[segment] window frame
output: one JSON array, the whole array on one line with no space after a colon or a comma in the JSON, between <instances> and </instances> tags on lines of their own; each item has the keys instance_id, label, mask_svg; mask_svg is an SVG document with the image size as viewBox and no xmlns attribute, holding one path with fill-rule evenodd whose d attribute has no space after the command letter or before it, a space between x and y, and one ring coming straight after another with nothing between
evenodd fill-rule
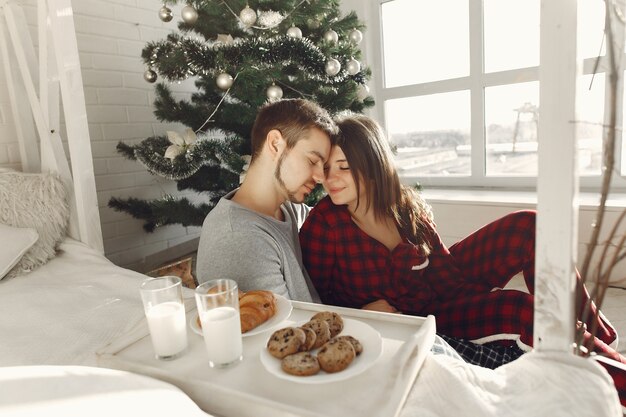
<instances>
[{"instance_id":1,"label":"window frame","mask_svg":"<svg viewBox=\"0 0 626 417\"><path fill-rule=\"evenodd\" d=\"M539 66L514 69L489 73L484 73L483 14L483 0L469 0L469 28L470 76L388 88L385 85L382 19L382 4L396 0L378 0L370 3L372 24L370 30L373 41L371 45L371 56L379 57L372 66L374 73L374 89L377 100L376 111L378 118L386 129L385 101L389 100L464 90L470 91L471 124L470 133L471 155L471 173L466 176L401 176L402 183L411 184L418 183L427 188L479 188L517 190L523 191L536 190L537 176L487 176L485 158L486 135L484 123L485 111L484 88L535 81L539 82ZM616 148L616 168L613 178L612 192L626 192L626 154L619 130ZM606 55L598 57L579 59L580 71L581 75L592 74L595 67L597 74L606 73L608 67ZM584 191L598 191L601 185L601 176L579 176L580 189ZM618 126L621 125L623 113L623 83L620 83L616 91L618 107L617 118ZM608 110L610 83L606 80L604 98L605 105L604 122L607 125L610 117ZM622 47L622 71L626 65L626 54Z\"/></svg>"}]
</instances>

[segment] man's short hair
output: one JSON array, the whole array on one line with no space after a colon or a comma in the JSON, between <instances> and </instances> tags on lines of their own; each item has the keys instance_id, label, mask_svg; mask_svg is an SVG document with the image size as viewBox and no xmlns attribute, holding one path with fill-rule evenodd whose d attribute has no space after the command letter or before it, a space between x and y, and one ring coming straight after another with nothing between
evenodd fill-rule
<instances>
[{"instance_id":1,"label":"man's short hair","mask_svg":"<svg viewBox=\"0 0 626 417\"><path fill-rule=\"evenodd\" d=\"M304 138L310 129L317 128L324 132L332 139L337 132L337 126L327 111L314 102L303 99L284 99L266 104L260 108L252 128L251 137L252 160L260 153L269 132L274 129L278 130L286 141L288 150L293 148L300 139Z\"/></svg>"}]
</instances>

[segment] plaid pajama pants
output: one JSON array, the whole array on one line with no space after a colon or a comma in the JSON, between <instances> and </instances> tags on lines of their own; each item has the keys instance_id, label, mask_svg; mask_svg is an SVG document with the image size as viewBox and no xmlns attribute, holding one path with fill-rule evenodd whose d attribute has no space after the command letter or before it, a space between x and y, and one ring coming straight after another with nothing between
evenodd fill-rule
<instances>
[{"instance_id":1,"label":"plaid pajama pants","mask_svg":"<svg viewBox=\"0 0 626 417\"><path fill-rule=\"evenodd\" d=\"M487 225L450 247L449 251L467 283L453 299L430 306L436 316L438 332L454 338L468 339L480 343L506 339L519 340L521 349L528 350L533 341L535 222L536 213L532 211L518 211L503 217ZM626 359L608 345L618 336L610 324L599 316L596 322L597 328L593 351L626 365ZM489 355L471 344L465 354L459 352L467 361L473 355L480 361L487 361L486 365L515 359L515 348L511 351L503 350L501 357L493 349L493 344L489 344ZM622 405L626 405L626 372L603 364L613 378ZM515 290L501 290L520 271L523 275L529 293ZM577 315L579 320L584 306L590 297L586 289L582 286ZM586 325L590 330L598 309L592 302ZM455 346L455 340L446 339L458 352L467 346ZM586 340L592 337L589 332L585 332Z\"/></svg>"},{"instance_id":2,"label":"plaid pajama pants","mask_svg":"<svg viewBox=\"0 0 626 417\"><path fill-rule=\"evenodd\" d=\"M484 342L506 339L520 339L523 348L532 346L534 290L535 211L526 210L509 214L483 227L449 248L450 253L457 267L461 272L465 283L453 298L431 304L432 313L436 315L438 330L446 335ZM615 330L599 317L597 337L606 343L611 343L616 337ZM518 272L522 272L529 293L516 290L501 290ZM589 299L589 293L584 288L581 292L581 306ZM586 324L589 329L594 316L592 313ZM595 313L596 309L593 303L590 310Z\"/></svg>"}]
</instances>

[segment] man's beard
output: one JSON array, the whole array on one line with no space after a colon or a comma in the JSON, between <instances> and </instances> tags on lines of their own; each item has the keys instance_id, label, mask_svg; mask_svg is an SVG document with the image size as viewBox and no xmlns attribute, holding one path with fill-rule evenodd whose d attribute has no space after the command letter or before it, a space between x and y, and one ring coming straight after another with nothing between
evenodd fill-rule
<instances>
[{"instance_id":1,"label":"man's beard","mask_svg":"<svg viewBox=\"0 0 626 417\"><path fill-rule=\"evenodd\" d=\"M286 185L282 178L281 174L281 170L283 162L288 153L286 149L281 155L274 173L274 176L280 187L284 191L287 196L287 198L290 202L297 203L302 203L302 200L297 199L295 193L289 190Z\"/></svg>"}]
</instances>

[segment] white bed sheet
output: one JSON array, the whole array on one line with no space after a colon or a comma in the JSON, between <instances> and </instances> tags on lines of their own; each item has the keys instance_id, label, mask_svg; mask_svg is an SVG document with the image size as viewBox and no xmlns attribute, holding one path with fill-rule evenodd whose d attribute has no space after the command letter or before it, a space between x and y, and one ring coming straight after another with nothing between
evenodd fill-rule
<instances>
[{"instance_id":1,"label":"white bed sheet","mask_svg":"<svg viewBox=\"0 0 626 417\"><path fill-rule=\"evenodd\" d=\"M144 315L139 293L139 285L144 275L116 266L102 255L81 242L68 238L60 245L58 256L31 273L0 282L0 366L35 365L96 365L95 351L139 324Z\"/></svg>"}]
</instances>

